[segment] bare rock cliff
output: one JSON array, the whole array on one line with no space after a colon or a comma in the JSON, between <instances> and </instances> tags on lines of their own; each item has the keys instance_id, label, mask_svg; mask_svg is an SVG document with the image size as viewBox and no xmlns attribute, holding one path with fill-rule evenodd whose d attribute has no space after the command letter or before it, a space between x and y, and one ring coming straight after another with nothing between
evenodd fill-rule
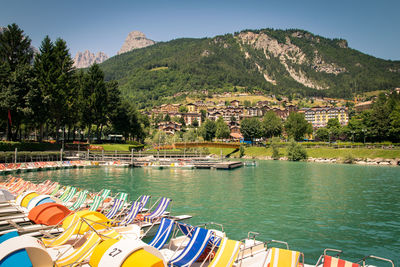
<instances>
[{"instance_id":1,"label":"bare rock cliff","mask_svg":"<svg viewBox=\"0 0 400 267\"><path fill-rule=\"evenodd\" d=\"M95 55L96 54L89 52L91 51L86 50L85 52L78 52L75 57L74 60L74 67L79 68L85 68L90 67L93 63L97 63L99 64L108 59L108 57L105 53L101 52L99 52Z\"/></svg>"},{"instance_id":2,"label":"bare rock cliff","mask_svg":"<svg viewBox=\"0 0 400 267\"><path fill-rule=\"evenodd\" d=\"M132 50L146 47L155 44L155 41L148 39L142 32L138 31L133 31L128 34L128 35L124 43L118 53L117 52L118 55L124 53L128 52Z\"/></svg>"},{"instance_id":3,"label":"bare rock cliff","mask_svg":"<svg viewBox=\"0 0 400 267\"><path fill-rule=\"evenodd\" d=\"M238 35L239 41L243 44L249 45L258 50L263 50L266 59L270 59L272 57L279 59L280 63L284 66L288 74L295 80L305 86L316 89L328 89L328 87L309 78L304 71L294 67L296 65L305 65L310 66L315 71L329 73L337 75L347 70L332 63L326 63L320 56L316 50L313 59L307 58L306 54L297 46L291 43L290 38L286 37L285 43L280 43L275 38L271 37L264 33L243 32ZM257 66L258 71L263 74L266 81L276 84L269 74L259 66ZM303 35L299 33L294 33L291 37L302 38L307 38L316 42L320 42L318 38L314 39L309 35ZM346 48L345 41L341 43L341 47ZM248 54L244 56L248 59Z\"/></svg>"}]
</instances>

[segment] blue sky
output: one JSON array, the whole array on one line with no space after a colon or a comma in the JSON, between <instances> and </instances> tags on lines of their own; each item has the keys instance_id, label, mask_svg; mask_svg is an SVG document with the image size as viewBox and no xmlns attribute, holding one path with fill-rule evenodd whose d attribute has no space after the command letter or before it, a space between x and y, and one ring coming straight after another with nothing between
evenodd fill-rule
<instances>
[{"instance_id":1,"label":"blue sky","mask_svg":"<svg viewBox=\"0 0 400 267\"><path fill-rule=\"evenodd\" d=\"M93 52L103 51L109 56L115 55L130 31L137 30L144 32L148 38L158 41L165 41L182 37L212 37L220 34L231 33L245 29L276 28L282 29L293 28L303 29L322 36L332 38L344 38L349 42L349 46L362 52L384 59L400 60L400 21L397 16L400 9L400 0L343 0L302 0L292 1L282 0L278 1L270 0L213 0L152 0L146 1L130 0L98 1L86 0L68 0L64 1L50 0L1 0L0 25L5 26L15 22L29 35L34 46L38 47L46 34L52 39L60 37L66 40L72 56L78 51L89 50Z\"/></svg>"}]
</instances>

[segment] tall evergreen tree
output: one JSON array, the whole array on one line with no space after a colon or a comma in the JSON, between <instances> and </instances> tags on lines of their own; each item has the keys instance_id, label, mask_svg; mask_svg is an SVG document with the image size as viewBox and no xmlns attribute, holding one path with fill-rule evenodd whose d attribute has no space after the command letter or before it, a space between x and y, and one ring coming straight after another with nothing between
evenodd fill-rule
<instances>
[{"instance_id":1,"label":"tall evergreen tree","mask_svg":"<svg viewBox=\"0 0 400 267\"><path fill-rule=\"evenodd\" d=\"M57 131L62 125L65 132L64 126L67 122L68 114L69 109L68 108L69 101L74 100L70 97L73 96L74 91L73 89L75 85L73 81L74 74L73 69L73 60L70 54L65 41L58 37L54 45L54 70L56 77L56 82L51 97L50 106L50 110L51 114L55 121L54 122ZM59 140L59 136L57 134L57 141Z\"/></svg>"},{"instance_id":2,"label":"tall evergreen tree","mask_svg":"<svg viewBox=\"0 0 400 267\"><path fill-rule=\"evenodd\" d=\"M50 103L52 98L52 94L56 81L55 69L54 62L54 45L47 35L43 40L39 49L40 53L35 57L34 64L34 70L37 81L37 86L30 91L28 97L28 101L30 105L33 114L32 118L38 123L39 129L39 141L42 141L43 137L44 125L51 115L50 112Z\"/></svg>"},{"instance_id":3,"label":"tall evergreen tree","mask_svg":"<svg viewBox=\"0 0 400 267\"><path fill-rule=\"evenodd\" d=\"M7 26L5 30L0 35L0 60L8 65L11 72L14 72L19 65L26 65L31 63L33 56L33 51L31 47L31 40L28 36L24 35L23 30L19 28L19 26L14 23Z\"/></svg>"},{"instance_id":4,"label":"tall evergreen tree","mask_svg":"<svg viewBox=\"0 0 400 267\"><path fill-rule=\"evenodd\" d=\"M90 141L91 126L94 124L97 126L97 137L100 138L99 133L100 127L106 122L105 118L105 114L107 109L107 95L106 86L104 80L104 74L96 63L90 67L83 80L80 96L80 100L82 109L82 122L88 129L88 141Z\"/></svg>"},{"instance_id":5,"label":"tall evergreen tree","mask_svg":"<svg viewBox=\"0 0 400 267\"><path fill-rule=\"evenodd\" d=\"M33 57L33 52L31 48L31 41L16 24L8 25L0 36L0 80L0 113L3 120L7 121L7 140L16 139L23 119L25 118L25 114L28 112L26 104L26 96L33 84L33 78L30 64Z\"/></svg>"}]
</instances>

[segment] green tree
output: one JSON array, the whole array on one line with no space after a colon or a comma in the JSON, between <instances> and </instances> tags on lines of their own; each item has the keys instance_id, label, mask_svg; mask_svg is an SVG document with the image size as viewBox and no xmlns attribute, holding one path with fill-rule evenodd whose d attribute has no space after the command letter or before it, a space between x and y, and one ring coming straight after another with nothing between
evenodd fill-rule
<instances>
[{"instance_id":1,"label":"green tree","mask_svg":"<svg viewBox=\"0 0 400 267\"><path fill-rule=\"evenodd\" d=\"M315 135L316 139L319 140L327 142L329 139L329 129L325 127L320 127L322 128L318 128Z\"/></svg>"},{"instance_id":2,"label":"green tree","mask_svg":"<svg viewBox=\"0 0 400 267\"><path fill-rule=\"evenodd\" d=\"M9 118L11 118L7 120L7 140L17 140L19 131L20 133L21 125L29 112L27 105L27 95L34 85L35 80L33 74L31 66L27 65L18 65L14 71L10 73L7 79L6 84L1 85L0 98L0 108L5 117L9 114Z\"/></svg>"},{"instance_id":3,"label":"green tree","mask_svg":"<svg viewBox=\"0 0 400 267\"><path fill-rule=\"evenodd\" d=\"M114 112L110 114L110 122L111 122L114 133L121 134L125 137L126 141L129 138L130 128L128 113L129 107L129 102L125 101L123 101L114 111Z\"/></svg>"},{"instance_id":4,"label":"green tree","mask_svg":"<svg viewBox=\"0 0 400 267\"><path fill-rule=\"evenodd\" d=\"M400 105L399 105L391 112L390 117L390 124L389 133L392 141L395 142L400 142Z\"/></svg>"},{"instance_id":5,"label":"green tree","mask_svg":"<svg viewBox=\"0 0 400 267\"><path fill-rule=\"evenodd\" d=\"M164 121L168 122L171 121L171 118L169 114L167 113L164 118Z\"/></svg>"},{"instance_id":6,"label":"green tree","mask_svg":"<svg viewBox=\"0 0 400 267\"><path fill-rule=\"evenodd\" d=\"M341 125L338 119L336 118L332 118L328 120L327 124L327 128L329 129L336 128L340 128L341 126Z\"/></svg>"},{"instance_id":7,"label":"green tree","mask_svg":"<svg viewBox=\"0 0 400 267\"><path fill-rule=\"evenodd\" d=\"M305 120L304 114L300 113L296 113L292 112L288 117L284 125L286 133L287 133L290 138L294 138L297 142L303 140L306 134L311 134L312 132L312 125Z\"/></svg>"},{"instance_id":8,"label":"green tree","mask_svg":"<svg viewBox=\"0 0 400 267\"><path fill-rule=\"evenodd\" d=\"M104 75L103 73L97 64L93 64L89 69L87 73L84 78L80 96L82 111L82 124L88 127L88 141L90 141L91 126L94 124L97 126L97 137L99 132L99 127L103 124L105 115L106 107L106 86L104 80Z\"/></svg>"},{"instance_id":9,"label":"green tree","mask_svg":"<svg viewBox=\"0 0 400 267\"><path fill-rule=\"evenodd\" d=\"M200 110L201 117L201 121L202 123L205 122L205 121L207 117L207 111L202 109L203 110Z\"/></svg>"},{"instance_id":10,"label":"green tree","mask_svg":"<svg viewBox=\"0 0 400 267\"><path fill-rule=\"evenodd\" d=\"M276 160L280 159L281 153L280 155L279 149L279 145L280 139L277 137L275 137L271 139L271 143L270 144L272 151L272 157L275 161Z\"/></svg>"},{"instance_id":11,"label":"green tree","mask_svg":"<svg viewBox=\"0 0 400 267\"><path fill-rule=\"evenodd\" d=\"M196 118L192 123L193 128L194 127L198 127L199 125L199 123Z\"/></svg>"},{"instance_id":12,"label":"green tree","mask_svg":"<svg viewBox=\"0 0 400 267\"><path fill-rule=\"evenodd\" d=\"M240 130L244 138L245 139L254 141L254 139L259 138L260 138L262 134L262 130L261 123L259 119L252 117L254 118L246 118L241 121L240 126Z\"/></svg>"},{"instance_id":13,"label":"green tree","mask_svg":"<svg viewBox=\"0 0 400 267\"><path fill-rule=\"evenodd\" d=\"M21 65L28 65L31 63L33 56L33 51L31 47L31 40L28 36L24 35L23 30L19 28L19 26L14 23L7 26L4 31L0 35L0 61L5 63L8 67L11 73L12 72L16 71L17 67Z\"/></svg>"},{"instance_id":14,"label":"green tree","mask_svg":"<svg viewBox=\"0 0 400 267\"><path fill-rule=\"evenodd\" d=\"M163 131L160 130L156 131L153 137L153 144L155 144L157 146L161 146L167 144L167 134Z\"/></svg>"},{"instance_id":15,"label":"green tree","mask_svg":"<svg viewBox=\"0 0 400 267\"><path fill-rule=\"evenodd\" d=\"M343 133L341 124L337 118L332 118L328 120L326 128L328 129L328 139L329 141L333 141L338 140Z\"/></svg>"},{"instance_id":16,"label":"green tree","mask_svg":"<svg viewBox=\"0 0 400 267\"><path fill-rule=\"evenodd\" d=\"M183 140L186 142L195 142L197 140L198 136L196 131L197 130L192 128L190 129L183 134Z\"/></svg>"},{"instance_id":17,"label":"green tree","mask_svg":"<svg viewBox=\"0 0 400 267\"><path fill-rule=\"evenodd\" d=\"M53 52L53 70L55 77L55 82L49 95L50 97L50 106L49 111L54 119L54 123L57 131L62 124L63 126L63 132L64 130L64 126L68 117L68 110L67 101L74 92L73 87L75 86L73 82L73 74L74 76L73 67L73 60L70 54L65 41L59 37L55 42ZM57 135L56 139L59 140L59 136Z\"/></svg>"},{"instance_id":18,"label":"green tree","mask_svg":"<svg viewBox=\"0 0 400 267\"><path fill-rule=\"evenodd\" d=\"M283 126L282 120L272 111L268 111L265 115L262 121L262 125L263 135L266 138L270 138L275 136L279 136L282 132Z\"/></svg>"},{"instance_id":19,"label":"green tree","mask_svg":"<svg viewBox=\"0 0 400 267\"><path fill-rule=\"evenodd\" d=\"M11 24L6 27L4 31L0 35L0 89L0 113L4 115L2 116L7 122L7 140L16 140L20 127L27 112L30 113L27 109L27 101L26 97L34 82L34 78L32 75L32 70L30 64L33 57L33 52L31 48L31 41L16 24ZM15 129L14 133L11 129ZM8 116L12 119L7 119Z\"/></svg>"},{"instance_id":20,"label":"green tree","mask_svg":"<svg viewBox=\"0 0 400 267\"><path fill-rule=\"evenodd\" d=\"M240 145L239 150L239 157L242 158L245 154L245 149L244 145Z\"/></svg>"},{"instance_id":21,"label":"green tree","mask_svg":"<svg viewBox=\"0 0 400 267\"><path fill-rule=\"evenodd\" d=\"M390 100L386 96L385 94L381 93L373 104L371 122L371 126L369 130L373 136L373 141L384 141L389 140L389 132L391 123L390 120L390 115L394 107Z\"/></svg>"},{"instance_id":22,"label":"green tree","mask_svg":"<svg viewBox=\"0 0 400 267\"><path fill-rule=\"evenodd\" d=\"M230 137L230 131L229 127L225 122L222 117L219 117L216 122L216 137L219 139L226 139Z\"/></svg>"},{"instance_id":23,"label":"green tree","mask_svg":"<svg viewBox=\"0 0 400 267\"><path fill-rule=\"evenodd\" d=\"M207 141L212 141L215 136L216 132L216 124L215 122L208 119L202 124L202 125L199 132L200 132L200 135Z\"/></svg>"},{"instance_id":24,"label":"green tree","mask_svg":"<svg viewBox=\"0 0 400 267\"><path fill-rule=\"evenodd\" d=\"M188 112L188 108L187 107L182 105L182 106L179 107L179 112L182 113L187 113Z\"/></svg>"},{"instance_id":25,"label":"green tree","mask_svg":"<svg viewBox=\"0 0 400 267\"><path fill-rule=\"evenodd\" d=\"M288 160L292 161L296 161L303 160L307 159L307 154L305 148L299 144L293 139L291 139L287 148L287 154Z\"/></svg>"}]
</instances>

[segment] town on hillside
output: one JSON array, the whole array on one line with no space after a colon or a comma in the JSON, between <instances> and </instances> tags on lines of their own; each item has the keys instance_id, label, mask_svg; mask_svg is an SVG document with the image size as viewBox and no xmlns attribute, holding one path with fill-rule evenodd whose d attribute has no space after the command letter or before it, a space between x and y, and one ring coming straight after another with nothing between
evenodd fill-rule
<instances>
[{"instance_id":1,"label":"town on hillside","mask_svg":"<svg viewBox=\"0 0 400 267\"><path fill-rule=\"evenodd\" d=\"M314 131L322 127L326 127L329 119L337 119L342 126L348 125L349 119L349 106L352 113L358 113L372 108L373 100L365 101L361 98L355 98L355 100L350 100L327 98L313 98L311 102L320 104L310 107L300 107L296 101L290 101L285 97L277 99L274 95L270 96L267 100L256 101L252 103L247 100L240 100L244 93L236 94L227 92L213 97L212 100L197 100L184 104L164 104L152 108L151 111L143 111L143 113L152 118L155 123L155 128L166 133L171 135L181 131L186 126L199 127L207 119L215 122L220 116L229 127L230 131L230 141L237 141L243 140L243 136L240 131L240 124L243 119L255 117L261 119L268 111L272 111L284 122L292 112L303 113L306 121L312 124ZM400 93L400 88L397 88L395 92ZM212 101L217 98L219 101ZM223 100L233 98L233 100Z\"/></svg>"},{"instance_id":2,"label":"town on hillside","mask_svg":"<svg viewBox=\"0 0 400 267\"><path fill-rule=\"evenodd\" d=\"M326 98L324 99L316 99L316 102L325 103L325 106L317 106L306 108L299 108L299 106L291 103L286 99L271 101L256 101L253 105L236 99L230 101L222 100L216 102L211 100L207 101L199 100L185 104L165 104L155 107L150 111L143 112L150 117L160 119L156 121L156 129L163 131L167 134L174 134L182 130L184 125L189 126L198 127L207 119L216 121L220 116L229 127L230 131L230 140L237 141L243 140L243 136L240 131L240 122L246 118L256 117L261 119L268 111L272 111L284 122L291 112L303 113L307 122L312 124L314 130L327 125L329 119L338 119L342 126L347 125L349 120L349 110L347 106L342 106L344 100ZM360 102L354 105L354 111L359 112L368 109L372 107L372 101ZM231 93L226 93L222 95L231 97ZM335 106L339 103L340 106Z\"/></svg>"}]
</instances>

